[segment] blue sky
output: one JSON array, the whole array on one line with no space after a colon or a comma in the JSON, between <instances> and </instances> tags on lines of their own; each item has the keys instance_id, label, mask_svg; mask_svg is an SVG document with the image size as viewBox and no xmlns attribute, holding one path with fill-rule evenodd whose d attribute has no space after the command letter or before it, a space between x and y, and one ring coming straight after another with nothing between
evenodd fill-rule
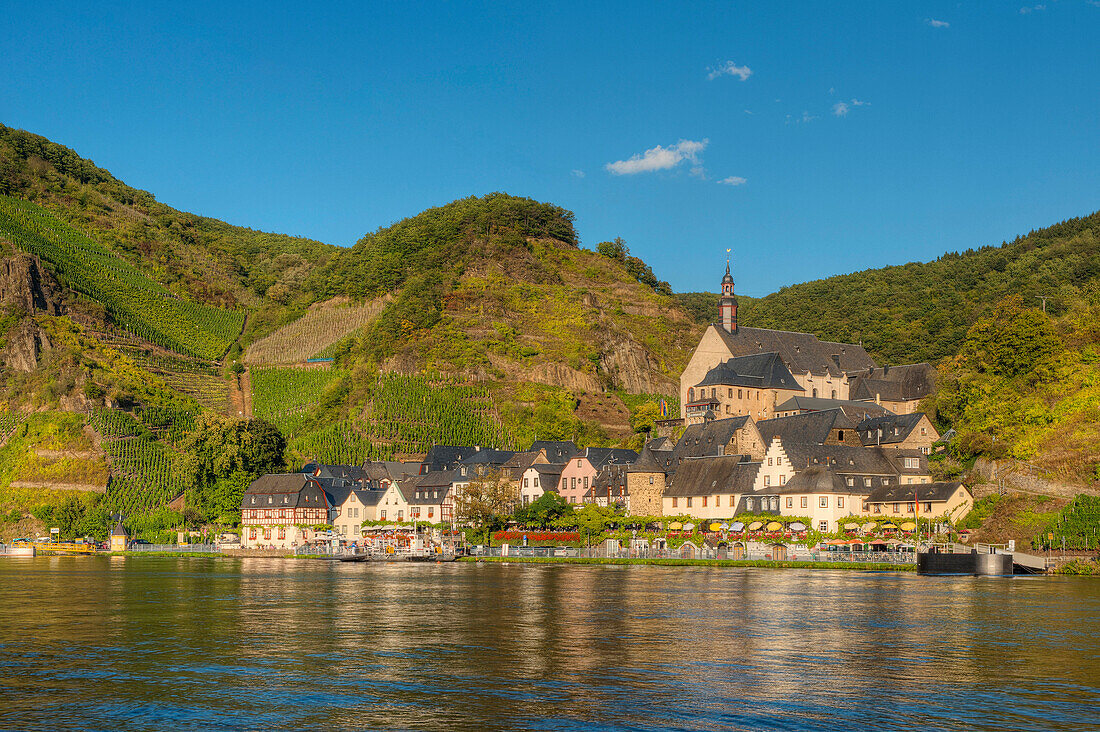
<instances>
[{"instance_id":1,"label":"blue sky","mask_svg":"<svg viewBox=\"0 0 1100 732\"><path fill-rule=\"evenodd\" d=\"M717 290L727 246L733 248L738 292L760 296L787 284L985 245L1100 208L1100 0L1049 0L1025 3L469 3L31 3L9 4L0 20L0 121L58 140L174 207L256 228L349 245L368 231L456 198L499 190L556 203L573 210L584 247L619 235L678 291Z\"/></svg>"}]
</instances>

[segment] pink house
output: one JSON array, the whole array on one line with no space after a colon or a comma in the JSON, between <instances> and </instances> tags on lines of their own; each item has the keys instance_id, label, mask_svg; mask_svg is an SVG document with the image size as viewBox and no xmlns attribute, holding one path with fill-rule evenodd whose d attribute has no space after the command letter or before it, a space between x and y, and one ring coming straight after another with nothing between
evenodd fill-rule
<instances>
[{"instance_id":1,"label":"pink house","mask_svg":"<svg viewBox=\"0 0 1100 732\"><path fill-rule=\"evenodd\" d=\"M585 495L592 485L600 469L607 464L630 464L638 457L634 450L607 448L588 448L572 457L564 466L561 475L558 492L566 502L573 504L583 503Z\"/></svg>"}]
</instances>

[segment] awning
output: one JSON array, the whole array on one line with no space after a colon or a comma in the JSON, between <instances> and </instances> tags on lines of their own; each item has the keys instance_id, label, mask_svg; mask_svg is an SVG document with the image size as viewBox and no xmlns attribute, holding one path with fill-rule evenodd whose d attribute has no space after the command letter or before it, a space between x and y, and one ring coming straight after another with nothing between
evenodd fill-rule
<instances>
[{"instance_id":1,"label":"awning","mask_svg":"<svg viewBox=\"0 0 1100 732\"><path fill-rule=\"evenodd\" d=\"M767 524L766 529L767 531L772 532L778 531L783 528L781 523L774 521Z\"/></svg>"},{"instance_id":2,"label":"awning","mask_svg":"<svg viewBox=\"0 0 1100 732\"><path fill-rule=\"evenodd\" d=\"M896 530L897 526L893 524L888 522L888 523L883 524L880 528L884 530Z\"/></svg>"},{"instance_id":3,"label":"awning","mask_svg":"<svg viewBox=\"0 0 1100 732\"><path fill-rule=\"evenodd\" d=\"M719 524L719 529L723 531L726 531L730 529L730 525L728 523L722 522L724 523Z\"/></svg>"},{"instance_id":4,"label":"awning","mask_svg":"<svg viewBox=\"0 0 1100 732\"><path fill-rule=\"evenodd\" d=\"M851 540L847 543L852 546L863 546L864 542L860 540L856 539Z\"/></svg>"},{"instance_id":5,"label":"awning","mask_svg":"<svg viewBox=\"0 0 1100 732\"><path fill-rule=\"evenodd\" d=\"M793 531L797 532L806 531L806 526L800 522L795 522L790 524L788 528Z\"/></svg>"},{"instance_id":6,"label":"awning","mask_svg":"<svg viewBox=\"0 0 1100 732\"><path fill-rule=\"evenodd\" d=\"M737 532L741 531L745 528L745 524L742 522L735 522L730 526L731 530Z\"/></svg>"},{"instance_id":7,"label":"awning","mask_svg":"<svg viewBox=\"0 0 1100 732\"><path fill-rule=\"evenodd\" d=\"M876 522L866 522L861 526L861 530L866 533L872 531L876 528Z\"/></svg>"},{"instance_id":8,"label":"awning","mask_svg":"<svg viewBox=\"0 0 1100 732\"><path fill-rule=\"evenodd\" d=\"M685 523L682 528L686 531L693 531L696 527L694 523Z\"/></svg>"},{"instance_id":9,"label":"awning","mask_svg":"<svg viewBox=\"0 0 1100 732\"><path fill-rule=\"evenodd\" d=\"M724 524L716 523L711 523L709 527L710 531L715 532L723 530Z\"/></svg>"},{"instance_id":10,"label":"awning","mask_svg":"<svg viewBox=\"0 0 1100 732\"><path fill-rule=\"evenodd\" d=\"M754 521L747 527L749 531L756 531L763 527L763 522L759 521Z\"/></svg>"},{"instance_id":11,"label":"awning","mask_svg":"<svg viewBox=\"0 0 1100 732\"><path fill-rule=\"evenodd\" d=\"M870 542L869 541L870 545L877 546L887 546L889 542L879 539L875 539Z\"/></svg>"},{"instance_id":12,"label":"awning","mask_svg":"<svg viewBox=\"0 0 1100 732\"><path fill-rule=\"evenodd\" d=\"M912 531L916 529L916 524L913 522L906 522L901 525L901 530L908 532Z\"/></svg>"},{"instance_id":13,"label":"awning","mask_svg":"<svg viewBox=\"0 0 1100 732\"><path fill-rule=\"evenodd\" d=\"M679 530L683 528L683 525L679 522L672 522L669 526L670 531L671 530Z\"/></svg>"}]
</instances>

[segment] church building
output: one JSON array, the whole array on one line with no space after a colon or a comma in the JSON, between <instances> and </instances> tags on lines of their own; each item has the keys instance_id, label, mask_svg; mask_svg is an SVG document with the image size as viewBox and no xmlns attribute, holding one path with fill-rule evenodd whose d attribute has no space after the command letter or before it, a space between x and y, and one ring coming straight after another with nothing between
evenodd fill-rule
<instances>
[{"instance_id":1,"label":"church building","mask_svg":"<svg viewBox=\"0 0 1100 732\"><path fill-rule=\"evenodd\" d=\"M823 341L811 334L739 326L733 280L728 261L719 301L719 322L708 326L680 378L681 417L689 424L703 419L709 410L716 417L726 417L727 405L731 416L737 411L750 415L754 420L775 417L775 407L796 395L823 399L846 400L851 398L849 373L873 373L877 366L861 345Z\"/></svg>"}]
</instances>

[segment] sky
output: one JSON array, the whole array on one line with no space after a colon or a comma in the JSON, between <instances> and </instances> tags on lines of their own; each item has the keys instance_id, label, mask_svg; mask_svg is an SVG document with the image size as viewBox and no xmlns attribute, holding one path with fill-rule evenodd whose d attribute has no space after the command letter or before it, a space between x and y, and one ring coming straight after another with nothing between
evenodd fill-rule
<instances>
[{"instance_id":1,"label":"sky","mask_svg":"<svg viewBox=\"0 0 1100 732\"><path fill-rule=\"evenodd\" d=\"M8 3L0 17L0 122L58 141L173 207L246 226L349 246L369 231L454 199L502 190L572 209L583 247L619 236L677 291L717 291L729 248L738 292L759 297L789 284L992 244L1100 207L1100 0L957 3L673 3L471 3L86 3Z\"/></svg>"}]
</instances>

